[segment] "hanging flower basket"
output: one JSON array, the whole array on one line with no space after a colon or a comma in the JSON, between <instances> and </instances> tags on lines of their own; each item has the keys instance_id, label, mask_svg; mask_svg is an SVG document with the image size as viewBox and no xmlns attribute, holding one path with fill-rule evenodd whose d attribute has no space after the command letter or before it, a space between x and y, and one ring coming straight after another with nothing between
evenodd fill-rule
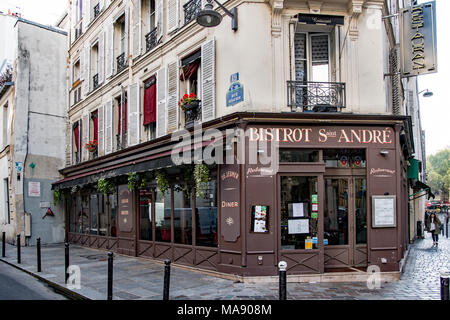
<instances>
[{"instance_id":1,"label":"hanging flower basket","mask_svg":"<svg viewBox=\"0 0 450 320\"><path fill-rule=\"evenodd\" d=\"M185 112L185 126L188 127L193 126L195 121L199 119L201 108L200 101L194 92L188 95L187 93L182 97L184 98L180 99L179 104L180 108Z\"/></svg>"}]
</instances>

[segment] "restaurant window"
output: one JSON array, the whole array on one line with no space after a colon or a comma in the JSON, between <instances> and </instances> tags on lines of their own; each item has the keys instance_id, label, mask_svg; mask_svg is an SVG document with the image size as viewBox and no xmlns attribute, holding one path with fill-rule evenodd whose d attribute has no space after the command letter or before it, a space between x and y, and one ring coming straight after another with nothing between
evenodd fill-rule
<instances>
[{"instance_id":1,"label":"restaurant window","mask_svg":"<svg viewBox=\"0 0 450 320\"><path fill-rule=\"evenodd\" d=\"M140 224L140 239L144 240L153 241L152 234L152 193L150 189L140 189L139 192L139 202Z\"/></svg>"},{"instance_id":2,"label":"restaurant window","mask_svg":"<svg viewBox=\"0 0 450 320\"><path fill-rule=\"evenodd\" d=\"M281 224L281 248L285 250L296 249L318 249L318 213L317 208L318 186L317 177L297 176L281 176Z\"/></svg>"},{"instance_id":3,"label":"restaurant window","mask_svg":"<svg viewBox=\"0 0 450 320\"><path fill-rule=\"evenodd\" d=\"M117 213L117 195L116 193L108 195L108 199L110 220L109 223L109 236L113 237L117 237L117 225L116 221Z\"/></svg>"},{"instance_id":4,"label":"restaurant window","mask_svg":"<svg viewBox=\"0 0 450 320\"><path fill-rule=\"evenodd\" d=\"M355 216L356 244L367 244L367 212L366 193L367 187L365 178L355 178L354 182L355 188L354 187L355 197Z\"/></svg>"},{"instance_id":5,"label":"restaurant window","mask_svg":"<svg viewBox=\"0 0 450 320\"><path fill-rule=\"evenodd\" d=\"M149 140L156 138L156 78L157 77L153 76L144 82L144 90L143 119L143 124L147 132Z\"/></svg>"},{"instance_id":6,"label":"restaurant window","mask_svg":"<svg viewBox=\"0 0 450 320\"><path fill-rule=\"evenodd\" d=\"M349 237L349 206L348 208L349 190L348 179L344 178L325 178L325 190L324 213L324 239L328 239L328 245L347 245L349 242L348 235Z\"/></svg>"},{"instance_id":7,"label":"restaurant window","mask_svg":"<svg viewBox=\"0 0 450 320\"><path fill-rule=\"evenodd\" d=\"M166 242L171 242L171 190L165 192L164 197L158 189L156 194L155 209L155 241Z\"/></svg>"},{"instance_id":8,"label":"restaurant window","mask_svg":"<svg viewBox=\"0 0 450 320\"><path fill-rule=\"evenodd\" d=\"M217 183L214 177L212 180L208 181L206 190L203 197L196 197L195 215L196 231L196 246L217 247L218 243L217 226L218 213L217 204Z\"/></svg>"},{"instance_id":9,"label":"restaurant window","mask_svg":"<svg viewBox=\"0 0 450 320\"><path fill-rule=\"evenodd\" d=\"M192 245L192 212L191 193L189 187L184 187L188 189L183 189L180 185L175 185L174 188L174 242L180 244Z\"/></svg>"},{"instance_id":10,"label":"restaurant window","mask_svg":"<svg viewBox=\"0 0 450 320\"><path fill-rule=\"evenodd\" d=\"M106 236L107 234L107 223L108 225L107 217L107 213L105 209L105 199L104 195L100 193L99 195L98 193L98 234L102 236Z\"/></svg>"},{"instance_id":11,"label":"restaurant window","mask_svg":"<svg viewBox=\"0 0 450 320\"><path fill-rule=\"evenodd\" d=\"M91 194L90 197L90 232L88 233L97 235L98 233L97 218L98 220L98 195L96 194Z\"/></svg>"},{"instance_id":12,"label":"restaurant window","mask_svg":"<svg viewBox=\"0 0 450 320\"><path fill-rule=\"evenodd\" d=\"M326 167L333 168L365 168L366 164L365 149L323 149L323 158Z\"/></svg>"},{"instance_id":13,"label":"restaurant window","mask_svg":"<svg viewBox=\"0 0 450 320\"><path fill-rule=\"evenodd\" d=\"M82 195L81 198L81 233L84 234L88 234L89 232L89 196L87 195Z\"/></svg>"},{"instance_id":14,"label":"restaurant window","mask_svg":"<svg viewBox=\"0 0 450 320\"><path fill-rule=\"evenodd\" d=\"M319 160L319 151L310 150L298 149L288 148L284 148L286 149L281 149L279 150L280 158L280 162L318 162Z\"/></svg>"}]
</instances>

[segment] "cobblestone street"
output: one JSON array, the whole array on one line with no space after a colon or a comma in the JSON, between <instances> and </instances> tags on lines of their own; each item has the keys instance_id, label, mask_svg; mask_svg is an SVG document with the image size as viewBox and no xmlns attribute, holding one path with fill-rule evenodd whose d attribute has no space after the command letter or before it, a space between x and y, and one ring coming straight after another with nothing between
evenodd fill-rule
<instances>
[{"instance_id":1,"label":"cobblestone street","mask_svg":"<svg viewBox=\"0 0 450 320\"><path fill-rule=\"evenodd\" d=\"M424 240L419 240L411 246L406 265L399 281L380 284L382 288L370 290L365 283L358 282L344 283L288 283L288 299L300 299L318 300L322 299L343 300L370 300L391 299L400 300L423 299L440 300L439 270L450 267L450 240L441 236L438 248L433 248L430 236L427 232ZM206 275L173 266L171 274L171 282L170 299L224 299L228 300L241 299L278 299L278 283L255 284L241 283ZM117 255L114 261L114 299L162 299L163 285L163 265L150 260ZM91 299L105 299L107 282L106 273L107 268L105 252L71 245L70 257L72 264L79 265L81 270L81 289L73 289L79 294ZM43 247L43 272L38 275L48 281L64 286L63 270L64 256L64 249L62 245ZM35 247L24 247L22 251L22 263L19 267L36 274ZM1 259L17 266L16 247L7 245L7 257Z\"/></svg>"}]
</instances>

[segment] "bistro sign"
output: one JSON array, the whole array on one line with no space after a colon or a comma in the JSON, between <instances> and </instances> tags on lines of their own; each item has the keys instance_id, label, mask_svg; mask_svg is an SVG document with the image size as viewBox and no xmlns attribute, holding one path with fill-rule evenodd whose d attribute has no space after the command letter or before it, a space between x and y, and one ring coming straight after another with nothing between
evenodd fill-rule
<instances>
[{"instance_id":1,"label":"bistro sign","mask_svg":"<svg viewBox=\"0 0 450 320\"><path fill-rule=\"evenodd\" d=\"M402 9L400 17L401 19L401 58L403 75L407 77L437 72L436 32L436 6L435 1L429 2Z\"/></svg>"}]
</instances>

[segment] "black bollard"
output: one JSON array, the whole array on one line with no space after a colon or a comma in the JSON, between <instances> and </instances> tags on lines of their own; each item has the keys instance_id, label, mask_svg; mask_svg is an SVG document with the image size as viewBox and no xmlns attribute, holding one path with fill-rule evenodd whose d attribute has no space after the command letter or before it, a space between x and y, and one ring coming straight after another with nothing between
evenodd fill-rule
<instances>
[{"instance_id":1,"label":"black bollard","mask_svg":"<svg viewBox=\"0 0 450 320\"><path fill-rule=\"evenodd\" d=\"M113 252L108 252L108 274L107 293L107 300L112 300L113 292Z\"/></svg>"},{"instance_id":2,"label":"black bollard","mask_svg":"<svg viewBox=\"0 0 450 320\"><path fill-rule=\"evenodd\" d=\"M2 232L2 257L5 257L6 255L6 232Z\"/></svg>"},{"instance_id":3,"label":"black bollard","mask_svg":"<svg viewBox=\"0 0 450 320\"><path fill-rule=\"evenodd\" d=\"M17 263L20 264L21 262L21 247L20 238L20 234L18 234L17 237Z\"/></svg>"},{"instance_id":4,"label":"black bollard","mask_svg":"<svg viewBox=\"0 0 450 320\"><path fill-rule=\"evenodd\" d=\"M167 260L164 260L165 265L164 276L164 283L163 296L163 300L169 300L169 296L170 280L170 268L171 260L169 259L165 259Z\"/></svg>"},{"instance_id":5,"label":"black bollard","mask_svg":"<svg viewBox=\"0 0 450 320\"><path fill-rule=\"evenodd\" d=\"M69 243L66 242L65 245L65 281L66 285L69 277L68 269L69 267Z\"/></svg>"},{"instance_id":6,"label":"black bollard","mask_svg":"<svg viewBox=\"0 0 450 320\"><path fill-rule=\"evenodd\" d=\"M447 221L446 226L446 238L448 238L448 234L449 224Z\"/></svg>"},{"instance_id":7,"label":"black bollard","mask_svg":"<svg viewBox=\"0 0 450 320\"><path fill-rule=\"evenodd\" d=\"M37 272L41 272L41 239L39 238L37 238L37 246L36 244L37 252Z\"/></svg>"},{"instance_id":8,"label":"black bollard","mask_svg":"<svg viewBox=\"0 0 450 320\"><path fill-rule=\"evenodd\" d=\"M440 274L441 294L441 300L450 300L449 295L449 289L450 271L448 270L441 270Z\"/></svg>"},{"instance_id":9,"label":"black bollard","mask_svg":"<svg viewBox=\"0 0 450 320\"><path fill-rule=\"evenodd\" d=\"M286 274L287 267L287 263L284 261L280 261L278 265L279 269L279 300L286 300L287 296Z\"/></svg>"}]
</instances>

